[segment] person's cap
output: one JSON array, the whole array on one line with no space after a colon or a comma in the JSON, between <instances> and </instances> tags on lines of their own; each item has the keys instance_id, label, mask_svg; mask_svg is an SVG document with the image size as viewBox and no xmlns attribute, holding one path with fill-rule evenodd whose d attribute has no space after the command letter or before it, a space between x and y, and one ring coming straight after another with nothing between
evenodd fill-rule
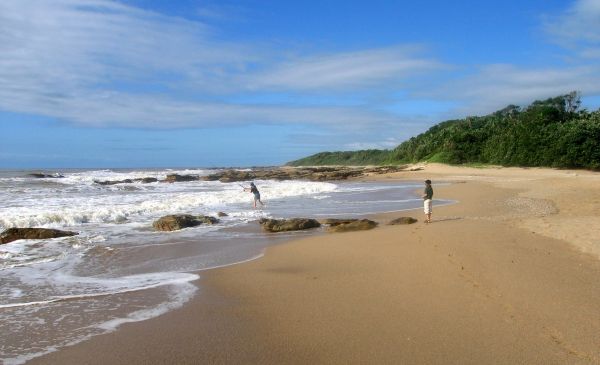
<instances>
[{"instance_id":1,"label":"person's cap","mask_svg":"<svg viewBox=\"0 0 600 365\"><path fill-rule=\"evenodd\" d=\"M431 180L427 179L429 180L425 180L426 185L427 184L431 184Z\"/></svg>"},{"instance_id":2,"label":"person's cap","mask_svg":"<svg viewBox=\"0 0 600 365\"><path fill-rule=\"evenodd\" d=\"M254 183L252 182L249 184L252 186L254 186Z\"/></svg>"}]
</instances>

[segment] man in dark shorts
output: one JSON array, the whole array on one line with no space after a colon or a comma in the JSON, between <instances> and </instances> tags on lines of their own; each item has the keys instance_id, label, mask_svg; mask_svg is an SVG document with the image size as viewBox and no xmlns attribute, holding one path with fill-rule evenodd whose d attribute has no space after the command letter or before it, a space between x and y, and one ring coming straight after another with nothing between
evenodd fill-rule
<instances>
[{"instance_id":1,"label":"man in dark shorts","mask_svg":"<svg viewBox=\"0 0 600 365\"><path fill-rule=\"evenodd\" d=\"M264 206L264 203L261 201L260 194L257 188L253 182L251 182L249 188L244 188L244 191L248 191L252 193L254 197L254 208L256 208L256 205L257 201L262 205L260 206Z\"/></svg>"}]
</instances>

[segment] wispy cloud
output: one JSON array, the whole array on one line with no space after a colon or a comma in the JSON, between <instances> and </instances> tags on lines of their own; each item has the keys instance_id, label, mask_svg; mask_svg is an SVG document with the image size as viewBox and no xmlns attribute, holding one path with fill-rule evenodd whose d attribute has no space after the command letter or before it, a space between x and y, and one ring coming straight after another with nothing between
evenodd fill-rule
<instances>
[{"instance_id":1,"label":"wispy cloud","mask_svg":"<svg viewBox=\"0 0 600 365\"><path fill-rule=\"evenodd\" d=\"M16 112L31 113L64 119L80 124L98 126L107 125L156 128L200 127L252 122L275 123L321 123L327 125L346 123L363 125L393 118L385 113L354 108L272 105L247 105L228 102L227 95L241 91L267 89L271 87L287 90L322 87L358 86L393 78L407 77L415 72L439 67L435 61L415 57L412 51L400 48L381 49L298 59L277 66L278 56L257 47L221 41L213 30L205 24L143 10L108 0L59 0L51 2L40 0L8 0L0 3L0 109ZM271 70L257 73L254 69Z\"/></svg>"},{"instance_id":2,"label":"wispy cloud","mask_svg":"<svg viewBox=\"0 0 600 365\"><path fill-rule=\"evenodd\" d=\"M200 83L209 83L212 74L227 68L234 68L253 59L248 49L241 46L214 41L211 29L201 23L163 15L127 6L108 0L59 0L51 2L40 0L7 0L0 3L0 61L2 65L2 80L33 86L42 86L56 88L93 87L102 88L116 81L121 82L130 80L147 82L165 76L161 73L189 78Z\"/></svg>"},{"instance_id":3,"label":"wispy cloud","mask_svg":"<svg viewBox=\"0 0 600 365\"><path fill-rule=\"evenodd\" d=\"M392 47L386 48L308 57L287 62L265 72L251 77L253 87L282 89L315 90L350 88L354 90L358 88L371 87L375 84L384 81L389 84L399 80L415 77L415 75L442 69L447 67L437 60L417 56L418 47Z\"/></svg>"},{"instance_id":4,"label":"wispy cloud","mask_svg":"<svg viewBox=\"0 0 600 365\"><path fill-rule=\"evenodd\" d=\"M482 66L471 75L460 80L456 80L439 88L434 92L433 97L447 99L450 95L453 100L460 101L460 106L448 111L447 117L461 117L465 115L475 115L489 113L499 109L509 104L525 105L534 100L547 98L577 90L586 95L593 95L600 94L600 66L578 66L559 68L524 68L513 65L500 64Z\"/></svg>"},{"instance_id":5,"label":"wispy cloud","mask_svg":"<svg viewBox=\"0 0 600 365\"><path fill-rule=\"evenodd\" d=\"M551 16L546 16L544 20L544 30L551 36L553 41L565 47L576 51L581 57L588 58L600 58L600 1L596 0L578 0L562 14Z\"/></svg>"}]
</instances>

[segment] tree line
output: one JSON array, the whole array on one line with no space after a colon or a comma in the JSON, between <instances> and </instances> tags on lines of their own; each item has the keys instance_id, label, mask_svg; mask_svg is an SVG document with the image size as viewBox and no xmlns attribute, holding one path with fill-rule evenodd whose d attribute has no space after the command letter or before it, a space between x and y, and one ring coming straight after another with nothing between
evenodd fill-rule
<instances>
[{"instance_id":1,"label":"tree line","mask_svg":"<svg viewBox=\"0 0 600 365\"><path fill-rule=\"evenodd\" d=\"M571 93L543 100L538 100L525 107L510 105L492 114L445 121L434 126L425 132L402 143L392 150L370 150L335 152L322 152L287 164L292 166L313 165L378 165L412 163L424 161L457 164L471 163L510 166L573 168L600 169L600 109L591 112L580 108L581 104L579 92Z\"/></svg>"}]
</instances>

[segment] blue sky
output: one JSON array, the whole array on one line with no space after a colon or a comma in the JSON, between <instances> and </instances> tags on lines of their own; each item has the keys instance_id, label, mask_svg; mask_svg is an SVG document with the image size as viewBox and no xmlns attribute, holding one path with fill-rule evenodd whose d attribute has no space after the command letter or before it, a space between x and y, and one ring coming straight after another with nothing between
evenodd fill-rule
<instances>
[{"instance_id":1,"label":"blue sky","mask_svg":"<svg viewBox=\"0 0 600 365\"><path fill-rule=\"evenodd\" d=\"M488 114L509 104L525 105L534 100L579 90L587 109L600 107L600 0L556 1L413 1L286 1L2 0L0 8L0 168L236 166L275 165L320 151L391 147L441 121L464 116Z\"/></svg>"}]
</instances>

